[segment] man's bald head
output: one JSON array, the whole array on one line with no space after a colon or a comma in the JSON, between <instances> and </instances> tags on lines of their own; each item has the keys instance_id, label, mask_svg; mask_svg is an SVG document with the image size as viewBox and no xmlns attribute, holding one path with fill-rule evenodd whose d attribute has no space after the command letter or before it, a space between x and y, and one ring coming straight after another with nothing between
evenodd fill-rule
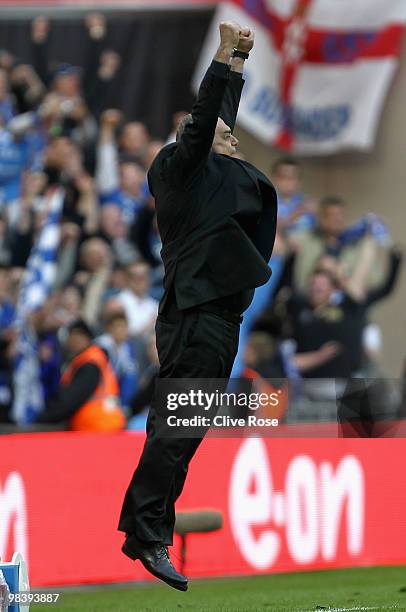
<instances>
[{"instance_id":1,"label":"man's bald head","mask_svg":"<svg viewBox=\"0 0 406 612\"><path fill-rule=\"evenodd\" d=\"M236 153L238 143L238 139L233 135L230 127L219 116L217 122L212 148L217 153L231 156ZM187 125L193 124L193 118L191 114L186 114L181 120L179 124L176 136L177 143L181 138Z\"/></svg>"}]
</instances>

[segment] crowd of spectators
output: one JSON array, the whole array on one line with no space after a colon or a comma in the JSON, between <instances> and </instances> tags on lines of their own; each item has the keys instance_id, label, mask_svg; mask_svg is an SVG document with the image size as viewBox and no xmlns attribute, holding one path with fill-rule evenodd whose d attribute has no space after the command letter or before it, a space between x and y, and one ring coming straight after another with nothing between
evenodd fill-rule
<instances>
[{"instance_id":1,"label":"crowd of spectators","mask_svg":"<svg viewBox=\"0 0 406 612\"><path fill-rule=\"evenodd\" d=\"M337 414L337 402L343 395L350 379L380 380L380 389L386 388L386 412L393 417L400 412L399 396L394 389L388 389L387 374L380 366L383 342L382 330L368 318L370 308L395 290L402 265L403 249L392 241L390 228L372 212L351 225L347 219L348 203L338 195L325 196L318 202L302 193L301 182L301 169L297 160L286 156L277 160L272 171L273 181L278 191L279 205L279 225L276 251L283 255L282 270L267 306L256 320L247 348L249 364L266 378L282 376L301 381L300 408L305 407L309 418L316 416L303 399L309 398L312 409L320 401L321 410L325 412L326 400L330 400L332 412L323 415L331 418ZM260 346L260 350L253 350L253 346Z\"/></svg>"},{"instance_id":2,"label":"crowd of spectators","mask_svg":"<svg viewBox=\"0 0 406 612\"><path fill-rule=\"evenodd\" d=\"M156 362L156 356L151 347L154 343L154 327L161 290L163 269L159 254L160 242L155 221L154 204L148 189L146 173L155 155L164 143L153 139L145 125L136 121L128 121L119 110L106 108L106 101L114 85L121 59L115 51L106 47L106 21L102 14L87 15L84 26L89 43L85 66L75 66L65 63L51 64L48 58L51 23L41 16L31 23L32 64L23 64L7 50L0 50L0 348L0 417L2 421L13 420L13 404L15 392L15 363L18 356L18 307L27 264L48 214L50 195L55 187L63 188L64 198L55 278L51 292L30 317L28 323L38 341L39 372L45 408L57 392L64 364L69 355L67 338L69 327L80 319L87 325L92 337L108 353L119 380L121 404L131 412L132 401L138 407L138 395Z\"/></svg>"},{"instance_id":3,"label":"crowd of spectators","mask_svg":"<svg viewBox=\"0 0 406 612\"><path fill-rule=\"evenodd\" d=\"M49 213L49 201L55 187L63 188L64 197L56 262L56 273L51 292L25 321L34 337L43 405L37 415L27 417L27 421L68 420L68 411L58 410L72 395L60 396L60 381L64 365L72 354L73 331L82 349L94 343L107 355L118 381L120 403L134 427L144 423L138 417L147 409L158 368L154 329L162 286L163 273L154 204L146 178L147 170L164 142L153 138L143 123L127 120L119 110L105 107L120 64L119 54L105 46L107 24L102 14L87 15L85 25L90 47L85 67L61 63L51 66L48 60L50 21L41 17L31 22L32 64L23 64L7 50L0 50L0 422L14 422L15 370L21 332L17 313L28 262ZM276 252L283 260L283 269L271 299L254 324L245 352L245 365L264 377L320 378L376 375L381 339L380 330L368 322L369 306L393 292L401 265L401 252L392 243L387 228L373 213L350 226L346 220L347 205L339 196L329 196L318 202L302 193L300 165L294 158L280 158L269 171L278 192L279 210ZM174 114L174 129L185 113L181 112ZM381 269L376 261L387 258Z\"/></svg>"}]
</instances>

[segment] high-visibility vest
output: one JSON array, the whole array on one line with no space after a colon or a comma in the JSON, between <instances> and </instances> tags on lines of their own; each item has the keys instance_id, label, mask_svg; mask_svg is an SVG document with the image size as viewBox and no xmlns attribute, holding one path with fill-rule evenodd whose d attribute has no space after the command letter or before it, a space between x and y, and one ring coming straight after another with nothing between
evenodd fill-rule
<instances>
[{"instance_id":1,"label":"high-visibility vest","mask_svg":"<svg viewBox=\"0 0 406 612\"><path fill-rule=\"evenodd\" d=\"M277 393L279 397L278 404L275 406L269 402L269 405L264 405L256 411L257 416L277 419L281 421L284 417L288 407L288 385L285 383L280 389L276 389L268 380L263 378L256 370L247 367L244 370L241 377L253 380L254 388L257 393L264 393L269 396L272 394Z\"/></svg>"},{"instance_id":2,"label":"high-visibility vest","mask_svg":"<svg viewBox=\"0 0 406 612\"><path fill-rule=\"evenodd\" d=\"M84 365L91 363L96 365L100 372L100 382L92 395L79 409L70 420L70 429L78 431L116 431L125 428L126 420L119 403L119 385L115 374L104 351L97 345L92 344L78 355L74 357L66 369L61 379L62 387L70 383L78 369Z\"/></svg>"}]
</instances>

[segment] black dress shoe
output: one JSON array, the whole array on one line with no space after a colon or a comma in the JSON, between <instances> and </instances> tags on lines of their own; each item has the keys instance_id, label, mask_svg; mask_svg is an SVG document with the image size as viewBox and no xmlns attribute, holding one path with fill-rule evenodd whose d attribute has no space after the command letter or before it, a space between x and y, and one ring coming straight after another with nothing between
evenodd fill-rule
<instances>
[{"instance_id":1,"label":"black dress shoe","mask_svg":"<svg viewBox=\"0 0 406 612\"><path fill-rule=\"evenodd\" d=\"M146 543L139 540L133 535L128 535L122 547L122 552L133 560L140 560L143 565L151 574L165 582L172 587L182 591L186 591L188 587L188 579L184 576L176 571L171 562L166 546L159 543Z\"/></svg>"}]
</instances>

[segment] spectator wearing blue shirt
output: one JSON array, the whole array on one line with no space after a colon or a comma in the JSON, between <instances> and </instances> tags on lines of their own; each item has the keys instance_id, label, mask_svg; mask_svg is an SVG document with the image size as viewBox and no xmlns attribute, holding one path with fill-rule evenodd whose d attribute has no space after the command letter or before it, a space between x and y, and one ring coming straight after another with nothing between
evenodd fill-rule
<instances>
[{"instance_id":1,"label":"spectator wearing blue shirt","mask_svg":"<svg viewBox=\"0 0 406 612\"><path fill-rule=\"evenodd\" d=\"M0 67L0 117L4 126L14 117L15 113L15 106L13 98L10 93L9 84L9 78L6 70Z\"/></svg>"},{"instance_id":2,"label":"spectator wearing blue shirt","mask_svg":"<svg viewBox=\"0 0 406 612\"><path fill-rule=\"evenodd\" d=\"M19 198L21 194L21 180L24 171L30 168L31 160L31 149L29 141L24 137L20 138L16 138L9 130L4 127L0 129L0 209L12 201Z\"/></svg>"},{"instance_id":3,"label":"spectator wearing blue shirt","mask_svg":"<svg viewBox=\"0 0 406 612\"><path fill-rule=\"evenodd\" d=\"M8 266L0 263L0 333L12 326L15 321L16 313L15 305L13 303L9 298L10 290L10 270Z\"/></svg>"},{"instance_id":4,"label":"spectator wearing blue shirt","mask_svg":"<svg viewBox=\"0 0 406 612\"><path fill-rule=\"evenodd\" d=\"M108 355L111 364L119 382L121 404L128 407L137 390L138 384L138 369L134 347L129 338L129 331L127 319L123 310L117 310L116 312L112 312L105 318L105 333L98 338L96 342Z\"/></svg>"},{"instance_id":5,"label":"spectator wearing blue shirt","mask_svg":"<svg viewBox=\"0 0 406 612\"><path fill-rule=\"evenodd\" d=\"M350 277L355 277L356 270L360 269L363 277L368 278L367 287L372 288L381 282L384 272L383 262L387 262L388 248L390 244L390 236L387 228L375 219L373 223L367 223L359 222L350 227L347 222L346 202L339 196L326 196L319 202L317 225L312 231L299 233L295 235L291 245L294 251L293 276L293 284L296 289L304 290L319 257L324 254L338 258Z\"/></svg>"},{"instance_id":6,"label":"spectator wearing blue shirt","mask_svg":"<svg viewBox=\"0 0 406 612\"><path fill-rule=\"evenodd\" d=\"M39 163L45 144L39 140L36 134L36 113L29 113L15 117L15 106L14 99L9 90L9 78L5 69L0 69L0 207L18 198L21 193L21 179L24 171L31 168L36 164L38 169L40 169ZM29 67L19 66L14 71L29 72ZM28 74L20 74L20 82L22 77L26 78Z\"/></svg>"},{"instance_id":7,"label":"spectator wearing blue shirt","mask_svg":"<svg viewBox=\"0 0 406 612\"><path fill-rule=\"evenodd\" d=\"M120 158L115 140L115 131L121 120L121 112L114 110L107 110L101 116L101 126L97 154L97 168L96 173L98 186L100 194L100 201L101 205L116 204L120 208L124 222L130 225L134 222L139 212L145 205L149 194L146 188L145 177L145 170L127 153Z\"/></svg>"},{"instance_id":8,"label":"spectator wearing blue shirt","mask_svg":"<svg viewBox=\"0 0 406 612\"><path fill-rule=\"evenodd\" d=\"M142 168L135 163L130 161L124 161L119 164L119 185L111 190L106 192L101 192L100 201L101 205L110 204L115 204L120 208L122 216L124 222L129 225L133 224L139 212L145 205L146 196L145 195L145 173Z\"/></svg>"},{"instance_id":9,"label":"spectator wearing blue shirt","mask_svg":"<svg viewBox=\"0 0 406 612\"><path fill-rule=\"evenodd\" d=\"M277 191L278 203L278 228L288 235L298 231L309 230L315 227L316 223L316 213L317 203L303 193L302 188L300 174L300 166L298 161L292 157L287 156L278 159L272 166L272 181Z\"/></svg>"}]
</instances>

